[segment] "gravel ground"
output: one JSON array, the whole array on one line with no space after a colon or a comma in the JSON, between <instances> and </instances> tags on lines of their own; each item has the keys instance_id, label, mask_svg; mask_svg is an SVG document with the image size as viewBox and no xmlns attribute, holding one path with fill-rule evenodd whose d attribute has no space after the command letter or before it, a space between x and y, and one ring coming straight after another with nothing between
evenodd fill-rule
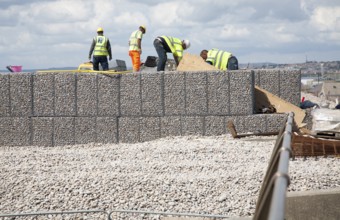
<instances>
[{"instance_id":1,"label":"gravel ground","mask_svg":"<svg viewBox=\"0 0 340 220\"><path fill-rule=\"evenodd\" d=\"M177 212L226 215L231 216L249 216L253 214L259 191L276 138L276 136L262 137L249 137L237 140L228 135L208 137L189 136L185 137L173 137L137 144L112 144L108 145L94 144L58 147L0 147L0 196L0 213L97 209L104 209L110 211L119 209L138 210L149 210L163 212ZM340 158L310 158L291 161L289 169L291 178L291 184L288 191L305 191L317 189L328 189L340 187Z\"/></svg>"}]
</instances>

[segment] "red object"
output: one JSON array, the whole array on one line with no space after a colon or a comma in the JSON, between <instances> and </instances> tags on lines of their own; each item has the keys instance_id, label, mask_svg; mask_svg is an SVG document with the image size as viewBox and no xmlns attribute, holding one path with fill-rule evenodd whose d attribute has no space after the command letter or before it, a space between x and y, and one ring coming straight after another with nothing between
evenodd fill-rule
<instances>
[{"instance_id":1,"label":"red object","mask_svg":"<svg viewBox=\"0 0 340 220\"><path fill-rule=\"evenodd\" d=\"M22 66L7 66L7 69L11 72L22 72Z\"/></svg>"},{"instance_id":2,"label":"red object","mask_svg":"<svg viewBox=\"0 0 340 220\"><path fill-rule=\"evenodd\" d=\"M304 102L305 98L306 97L302 97L302 101L300 102Z\"/></svg>"}]
</instances>

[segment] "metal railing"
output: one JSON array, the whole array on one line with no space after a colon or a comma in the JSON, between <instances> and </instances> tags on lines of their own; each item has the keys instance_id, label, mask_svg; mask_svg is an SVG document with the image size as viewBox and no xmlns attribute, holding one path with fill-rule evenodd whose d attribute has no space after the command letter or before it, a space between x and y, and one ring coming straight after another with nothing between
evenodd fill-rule
<instances>
[{"instance_id":1,"label":"metal railing","mask_svg":"<svg viewBox=\"0 0 340 220\"><path fill-rule=\"evenodd\" d=\"M90 214L100 214L103 216L96 216L95 220L96 219L106 219L110 220L110 214L107 212L103 210L77 210L75 211L64 211L44 212L40 212L24 213L4 214L0 214L0 218L9 219L17 219L17 217L35 217L32 219L38 219L38 216L44 216L45 218L46 220L46 215L49 219L51 216L60 215L74 215L81 214L85 215Z\"/></svg>"},{"instance_id":2,"label":"metal railing","mask_svg":"<svg viewBox=\"0 0 340 220\"><path fill-rule=\"evenodd\" d=\"M260 193L258 199L254 216L253 220L283 220L285 217L285 208L286 194L287 188L290 183L290 179L288 173L289 162L292 155L291 144L294 113L290 112L288 116L286 124L281 130L277 138L263 183L261 187Z\"/></svg>"},{"instance_id":3,"label":"metal railing","mask_svg":"<svg viewBox=\"0 0 340 220\"><path fill-rule=\"evenodd\" d=\"M231 217L229 216L220 215L206 214L200 214L188 213L162 212L148 211L128 210L115 210L109 213L109 219L111 220L116 219L114 220L123 219L136 219L131 216L127 215L130 214L135 215L136 218L138 214L139 216L143 215L143 219L149 219L145 217L147 216L151 219L156 219L151 216L163 216L161 217L169 216L174 217L172 216L181 217L196 217L202 219L202 218L217 219L227 219ZM112 218L113 215L117 216L115 217L117 218Z\"/></svg>"},{"instance_id":4,"label":"metal railing","mask_svg":"<svg viewBox=\"0 0 340 220\"><path fill-rule=\"evenodd\" d=\"M155 219L166 216L187 217L207 218L214 219L226 219L231 217L229 216L218 215L206 214L185 213L165 212L145 211L131 210L115 210L111 211L97 210L81 210L77 211L71 211L49 212L23 213L11 214L0 214L0 218L9 219L17 219L17 217L24 217L25 220L28 217L34 217L31 219L38 219L38 216L44 216L43 220L47 218L45 217L51 218L51 216L60 215L71 215L82 214L86 215L91 213L94 214L101 214L101 216L89 218L74 217L70 219L104 219L111 220L128 219L132 220L133 219Z\"/></svg>"}]
</instances>

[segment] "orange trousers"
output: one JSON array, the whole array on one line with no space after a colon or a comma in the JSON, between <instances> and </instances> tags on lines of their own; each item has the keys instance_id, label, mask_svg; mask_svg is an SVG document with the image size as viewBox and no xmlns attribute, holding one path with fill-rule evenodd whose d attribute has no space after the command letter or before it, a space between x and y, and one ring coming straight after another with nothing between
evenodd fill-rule
<instances>
[{"instance_id":1,"label":"orange trousers","mask_svg":"<svg viewBox=\"0 0 340 220\"><path fill-rule=\"evenodd\" d=\"M141 61L140 60L140 51L134 50L133 51L129 51L129 56L131 57L132 63L133 71L136 72L140 70Z\"/></svg>"}]
</instances>

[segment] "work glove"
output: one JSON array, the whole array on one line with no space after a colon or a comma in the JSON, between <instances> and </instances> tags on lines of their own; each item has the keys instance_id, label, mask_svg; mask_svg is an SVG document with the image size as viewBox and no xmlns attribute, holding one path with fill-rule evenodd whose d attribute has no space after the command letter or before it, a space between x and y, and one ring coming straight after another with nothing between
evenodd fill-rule
<instances>
[{"instance_id":1,"label":"work glove","mask_svg":"<svg viewBox=\"0 0 340 220\"><path fill-rule=\"evenodd\" d=\"M112 59L112 57L109 57L110 62Z\"/></svg>"},{"instance_id":2,"label":"work glove","mask_svg":"<svg viewBox=\"0 0 340 220\"><path fill-rule=\"evenodd\" d=\"M91 60L91 56L89 56L88 59Z\"/></svg>"}]
</instances>

